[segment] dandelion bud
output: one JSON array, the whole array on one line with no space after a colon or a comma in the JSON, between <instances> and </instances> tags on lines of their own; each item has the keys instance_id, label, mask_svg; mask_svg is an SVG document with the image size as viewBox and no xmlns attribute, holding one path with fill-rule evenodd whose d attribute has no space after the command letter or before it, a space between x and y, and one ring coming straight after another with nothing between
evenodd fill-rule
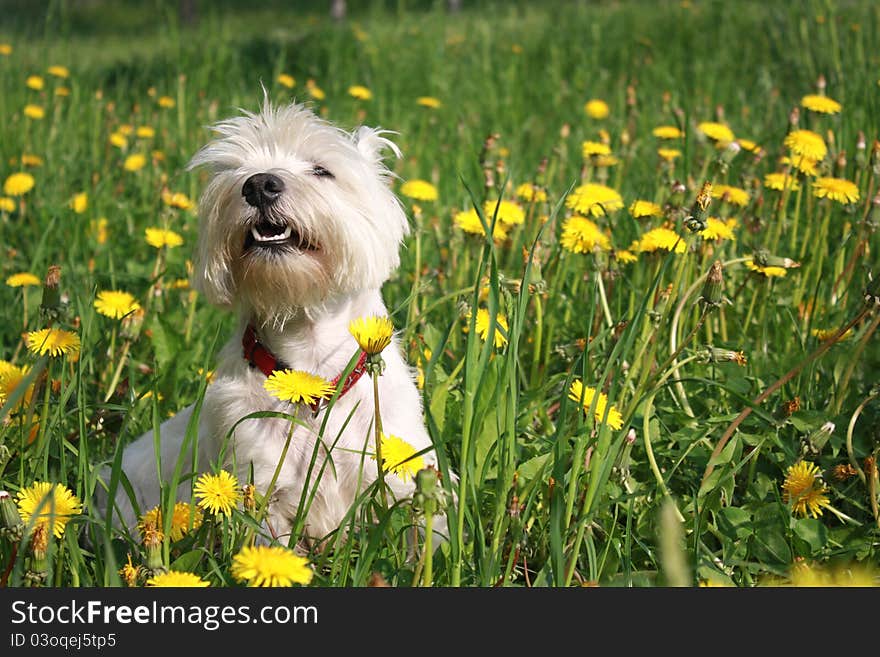
<instances>
[{"instance_id":1,"label":"dandelion bud","mask_svg":"<svg viewBox=\"0 0 880 657\"><path fill-rule=\"evenodd\" d=\"M23 524L16 506L10 494L6 491L0 491L0 535L5 535L16 541L20 539L22 534Z\"/></svg>"},{"instance_id":2,"label":"dandelion bud","mask_svg":"<svg viewBox=\"0 0 880 657\"><path fill-rule=\"evenodd\" d=\"M700 232L706 229L707 225L705 217L705 214L711 202L712 183L705 180L692 206L689 214L684 221L686 227L692 232Z\"/></svg>"},{"instance_id":3,"label":"dandelion bud","mask_svg":"<svg viewBox=\"0 0 880 657\"><path fill-rule=\"evenodd\" d=\"M630 445L634 444L636 440L637 436L635 429L631 427L628 431L625 437L625 441Z\"/></svg>"},{"instance_id":4,"label":"dandelion bud","mask_svg":"<svg viewBox=\"0 0 880 657\"><path fill-rule=\"evenodd\" d=\"M806 452L813 455L817 455L820 453L831 436L835 428L835 424L831 422L825 422L820 428L815 430L808 435L805 441L804 448Z\"/></svg>"},{"instance_id":5,"label":"dandelion bud","mask_svg":"<svg viewBox=\"0 0 880 657\"><path fill-rule=\"evenodd\" d=\"M862 169L866 167L867 163L866 139L863 131L859 131L856 146L856 150L854 159L858 167Z\"/></svg>"},{"instance_id":6,"label":"dandelion bud","mask_svg":"<svg viewBox=\"0 0 880 657\"><path fill-rule=\"evenodd\" d=\"M742 351L735 351L727 349L719 348L712 346L707 346L700 354L702 360L713 363L726 362L734 362L741 366L745 366L748 360Z\"/></svg>"},{"instance_id":7,"label":"dandelion bud","mask_svg":"<svg viewBox=\"0 0 880 657\"><path fill-rule=\"evenodd\" d=\"M835 161L835 165L837 168L840 175L844 175L847 162L846 154L846 150L841 150L838 155Z\"/></svg>"},{"instance_id":8,"label":"dandelion bud","mask_svg":"<svg viewBox=\"0 0 880 657\"><path fill-rule=\"evenodd\" d=\"M880 193L879 193L873 197L867 219L867 226L872 231L876 229L880 223Z\"/></svg>"},{"instance_id":9,"label":"dandelion bud","mask_svg":"<svg viewBox=\"0 0 880 657\"><path fill-rule=\"evenodd\" d=\"M721 123L725 123L725 114L723 106L719 105L716 105L715 112L717 121Z\"/></svg>"},{"instance_id":10,"label":"dandelion bud","mask_svg":"<svg viewBox=\"0 0 880 657\"><path fill-rule=\"evenodd\" d=\"M432 465L418 471L415 476L415 492L413 496L413 506L415 510L427 516L440 512L446 507L446 493L441 484L441 474Z\"/></svg>"},{"instance_id":11,"label":"dandelion bud","mask_svg":"<svg viewBox=\"0 0 880 657\"><path fill-rule=\"evenodd\" d=\"M564 123L560 130L560 137L563 139L567 139L570 135L571 129L569 123Z\"/></svg>"},{"instance_id":12,"label":"dandelion bud","mask_svg":"<svg viewBox=\"0 0 880 657\"><path fill-rule=\"evenodd\" d=\"M628 85L626 89L626 105L629 107L634 107L636 104L636 91L634 85Z\"/></svg>"},{"instance_id":13,"label":"dandelion bud","mask_svg":"<svg viewBox=\"0 0 880 657\"><path fill-rule=\"evenodd\" d=\"M148 523L143 529L143 544L147 554L146 564L147 568L153 571L164 569L161 551L162 543L164 539L164 534L152 523Z\"/></svg>"},{"instance_id":14,"label":"dandelion bud","mask_svg":"<svg viewBox=\"0 0 880 657\"><path fill-rule=\"evenodd\" d=\"M869 281L866 287L864 298L866 304L873 305L880 305L880 275L876 276L872 276L869 272Z\"/></svg>"},{"instance_id":15,"label":"dandelion bud","mask_svg":"<svg viewBox=\"0 0 880 657\"><path fill-rule=\"evenodd\" d=\"M789 123L791 128L797 127L799 123L799 109L796 105L791 111L789 115Z\"/></svg>"},{"instance_id":16,"label":"dandelion bud","mask_svg":"<svg viewBox=\"0 0 880 657\"><path fill-rule=\"evenodd\" d=\"M245 484L242 488L242 495L243 507L246 512L251 512L256 509L255 490L255 486L252 484Z\"/></svg>"},{"instance_id":17,"label":"dandelion bud","mask_svg":"<svg viewBox=\"0 0 880 657\"><path fill-rule=\"evenodd\" d=\"M50 265L44 283L40 310L47 320L57 320L63 309L63 304L60 289L61 267L57 265Z\"/></svg>"},{"instance_id":18,"label":"dandelion bud","mask_svg":"<svg viewBox=\"0 0 880 657\"><path fill-rule=\"evenodd\" d=\"M48 525L44 524L40 524L35 527L31 536L30 548L32 557L27 571L24 578L28 585L33 586L42 586L46 581L48 574L48 548L49 534Z\"/></svg>"},{"instance_id":19,"label":"dandelion bud","mask_svg":"<svg viewBox=\"0 0 880 657\"><path fill-rule=\"evenodd\" d=\"M880 175L880 140L874 140L872 145L871 160L871 164L873 171L875 175Z\"/></svg>"},{"instance_id":20,"label":"dandelion bud","mask_svg":"<svg viewBox=\"0 0 880 657\"><path fill-rule=\"evenodd\" d=\"M705 281L700 299L700 302L705 305L706 310L716 309L721 305L723 298L723 266L719 260L715 260L712 265Z\"/></svg>"}]
</instances>

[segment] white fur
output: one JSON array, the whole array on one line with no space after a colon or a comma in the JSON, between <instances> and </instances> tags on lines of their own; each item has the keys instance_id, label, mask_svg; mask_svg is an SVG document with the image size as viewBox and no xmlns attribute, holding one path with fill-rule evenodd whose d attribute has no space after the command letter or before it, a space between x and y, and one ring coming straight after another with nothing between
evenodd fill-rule
<instances>
[{"instance_id":1,"label":"white fur","mask_svg":"<svg viewBox=\"0 0 880 657\"><path fill-rule=\"evenodd\" d=\"M232 432L222 465L235 468L240 482L247 481L251 468L258 493L266 491L277 466L292 423L278 418L248 419L233 428L244 416L256 411L295 413L307 426L296 426L269 506L268 530L286 542L306 481L306 474L326 412L314 416L310 409L281 402L264 390L265 375L242 358L241 338L246 325L253 322L264 345L291 368L308 371L330 379L342 372L358 348L348 329L350 321L368 315L388 315L379 289L398 265L398 249L408 230L405 214L388 184L391 175L382 162L382 150L400 151L378 130L363 127L349 134L325 122L301 105L274 108L266 102L260 114L244 113L213 126L218 137L195 155L189 167L208 166L213 175L200 201L200 233L195 283L210 301L236 311L239 326L221 352L213 383L208 387L198 421L198 471L208 471L216 464L227 435ZM314 485L331 445L336 442L306 520L306 535L317 540L337 529L359 493L377 476L373 442L373 387L367 374L331 408L309 488ZM285 189L272 211L321 248L278 255L243 257L244 236L259 212L242 198L243 181L260 172L274 173L284 181ZM423 422L420 396L396 338L382 354L387 367L378 382L383 432L404 439L419 450L433 446ZM162 473L156 473L153 430L126 447L121 465L134 488L142 511L159 503L159 481L171 481L193 410L192 405L160 426ZM385 478L397 499L412 495L413 485L391 474ZM115 496L123 521L131 528L137 520L124 491ZM316 164L333 173L333 178L315 176L312 171ZM190 483L180 486L178 499L189 498ZM423 456L427 464L437 465L433 449ZM193 468L185 456L184 474Z\"/></svg>"}]
</instances>

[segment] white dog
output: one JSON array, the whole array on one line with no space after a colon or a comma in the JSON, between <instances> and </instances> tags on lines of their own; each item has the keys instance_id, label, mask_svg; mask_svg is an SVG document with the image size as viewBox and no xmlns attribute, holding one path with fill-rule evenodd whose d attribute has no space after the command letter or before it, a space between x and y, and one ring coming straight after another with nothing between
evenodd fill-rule
<instances>
[{"instance_id":1,"label":"white dog","mask_svg":"<svg viewBox=\"0 0 880 657\"><path fill-rule=\"evenodd\" d=\"M211 470L226 443L223 467L235 467L240 482L248 481L251 470L258 495L266 491L279 463L292 423L280 418L240 419L255 411L277 411L296 415L306 426L296 425L269 504L268 531L286 542L301 498L319 481L305 524L307 537L318 540L338 528L359 493L377 477L373 443L374 399L370 374L364 374L338 398L319 437L327 412L279 401L263 388L269 373L286 368L311 372L331 381L338 378L360 349L348 329L351 320L370 315L388 315L379 290L399 263L398 250L408 230L407 218L389 185L391 175L381 160L384 148L401 154L381 130L362 127L349 134L321 119L301 104L275 108L266 101L261 112L228 119L213 126L217 138L197 153L188 167L209 166L213 176L199 201L200 229L195 285L213 303L235 310L239 327L223 350L198 418L198 471ZM183 444L194 409L191 405L160 426L161 471L157 471L152 430L124 449L122 468L134 488L141 512L159 503L160 480L170 483L180 455L185 452L184 475L192 468ZM396 338L382 353L386 366L378 382L383 433L401 437L419 451L433 446L423 422L420 396ZM388 473L386 482L397 499L411 495L414 483ZM131 528L137 519L121 486L115 500L123 521ZM306 476L318 441L318 457L307 487ZM178 499L188 499L191 482L179 488ZM434 450L424 453L425 463L437 466ZM318 481L318 473L329 454L330 461Z\"/></svg>"}]
</instances>

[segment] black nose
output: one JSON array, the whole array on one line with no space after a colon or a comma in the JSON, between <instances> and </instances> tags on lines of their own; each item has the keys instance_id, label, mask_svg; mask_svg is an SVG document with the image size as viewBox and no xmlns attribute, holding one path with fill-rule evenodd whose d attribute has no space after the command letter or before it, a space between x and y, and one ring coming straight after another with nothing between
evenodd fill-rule
<instances>
[{"instance_id":1,"label":"black nose","mask_svg":"<svg viewBox=\"0 0 880 657\"><path fill-rule=\"evenodd\" d=\"M246 200L249 205L256 207L264 207L273 203L280 195L284 189L284 183L282 179L275 175L270 173L258 173L248 178L245 182L242 188L242 195Z\"/></svg>"}]
</instances>

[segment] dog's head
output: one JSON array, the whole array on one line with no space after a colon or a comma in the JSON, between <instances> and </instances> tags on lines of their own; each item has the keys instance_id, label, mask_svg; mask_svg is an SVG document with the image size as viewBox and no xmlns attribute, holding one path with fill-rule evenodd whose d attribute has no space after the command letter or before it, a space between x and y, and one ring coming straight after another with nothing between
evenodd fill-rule
<instances>
[{"instance_id":1,"label":"dog's head","mask_svg":"<svg viewBox=\"0 0 880 657\"><path fill-rule=\"evenodd\" d=\"M324 121L303 105L274 107L267 102L259 113L248 113L220 122L212 127L217 136L194 156L188 167L209 166L213 174L199 202L200 230L195 283L211 302L224 306L237 306L264 322L282 323L301 310L318 307L332 299L382 285L399 263L398 248L408 229L406 217L396 196L389 188L390 173L381 160L385 148L400 156L398 148L377 129L362 127L350 134Z\"/></svg>"}]
</instances>

